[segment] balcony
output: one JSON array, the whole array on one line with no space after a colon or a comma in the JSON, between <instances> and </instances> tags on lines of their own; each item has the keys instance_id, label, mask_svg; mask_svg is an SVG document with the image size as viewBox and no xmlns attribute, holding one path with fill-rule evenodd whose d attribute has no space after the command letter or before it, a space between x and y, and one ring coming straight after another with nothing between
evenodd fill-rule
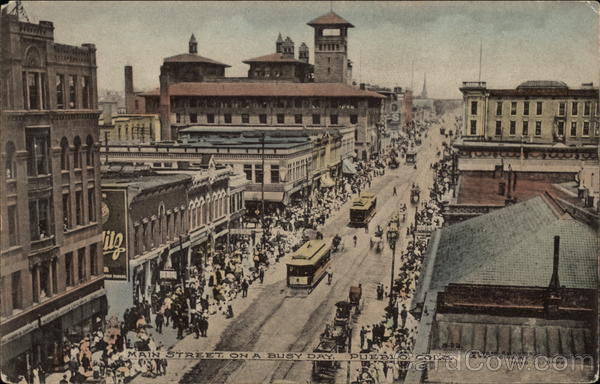
<instances>
[{"instance_id":1,"label":"balcony","mask_svg":"<svg viewBox=\"0 0 600 384\"><path fill-rule=\"evenodd\" d=\"M462 88L481 88L485 89L486 87L486 82L476 81L465 81L467 82L463 82Z\"/></svg>"},{"instance_id":2,"label":"balcony","mask_svg":"<svg viewBox=\"0 0 600 384\"><path fill-rule=\"evenodd\" d=\"M12 195L16 195L17 192L16 187L16 179L10 179L12 180L7 180L7 195L11 196Z\"/></svg>"},{"instance_id":3,"label":"balcony","mask_svg":"<svg viewBox=\"0 0 600 384\"><path fill-rule=\"evenodd\" d=\"M43 239L36 240L32 240L31 243L31 253L37 253L51 248L55 246L55 237L56 236L52 235L48 237Z\"/></svg>"},{"instance_id":4,"label":"balcony","mask_svg":"<svg viewBox=\"0 0 600 384\"><path fill-rule=\"evenodd\" d=\"M52 188L52 175L43 175L33 176L28 178L28 188L30 192L36 191L40 191L49 190Z\"/></svg>"}]
</instances>

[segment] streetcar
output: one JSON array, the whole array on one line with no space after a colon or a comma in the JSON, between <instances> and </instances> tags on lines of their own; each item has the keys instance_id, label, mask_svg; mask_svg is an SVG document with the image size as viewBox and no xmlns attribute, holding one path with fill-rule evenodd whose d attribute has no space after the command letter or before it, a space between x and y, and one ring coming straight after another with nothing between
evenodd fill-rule
<instances>
[{"instance_id":1,"label":"streetcar","mask_svg":"<svg viewBox=\"0 0 600 384\"><path fill-rule=\"evenodd\" d=\"M377 200L376 196L372 193L368 192L363 192L359 197L354 200L350 209L350 225L355 226L367 226L370 221L376 213L376 206Z\"/></svg>"},{"instance_id":2,"label":"streetcar","mask_svg":"<svg viewBox=\"0 0 600 384\"><path fill-rule=\"evenodd\" d=\"M331 241L327 241L322 238L317 240L309 240L291 255L287 263L287 287L294 289L298 289L311 291L327 273L327 269L331 261L331 249L330 245Z\"/></svg>"}]
</instances>

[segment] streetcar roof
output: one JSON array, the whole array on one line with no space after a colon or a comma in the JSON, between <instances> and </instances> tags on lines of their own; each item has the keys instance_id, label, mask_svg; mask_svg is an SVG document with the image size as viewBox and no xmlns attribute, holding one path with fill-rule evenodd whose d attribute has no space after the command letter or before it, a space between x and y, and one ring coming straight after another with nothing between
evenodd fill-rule
<instances>
[{"instance_id":1,"label":"streetcar roof","mask_svg":"<svg viewBox=\"0 0 600 384\"><path fill-rule=\"evenodd\" d=\"M322 239L320 240L310 240L303 244L302 247L292 254L287 264L299 266L310 265L320 259L329 249L329 243Z\"/></svg>"}]
</instances>

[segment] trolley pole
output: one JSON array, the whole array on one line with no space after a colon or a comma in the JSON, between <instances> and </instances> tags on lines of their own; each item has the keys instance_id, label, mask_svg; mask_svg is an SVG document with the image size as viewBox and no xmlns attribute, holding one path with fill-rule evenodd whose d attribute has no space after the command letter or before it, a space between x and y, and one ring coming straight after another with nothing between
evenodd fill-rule
<instances>
[{"instance_id":1,"label":"trolley pole","mask_svg":"<svg viewBox=\"0 0 600 384\"><path fill-rule=\"evenodd\" d=\"M351 363L350 359L347 363L347 381L346 379L347 384L350 384L351 374ZM352 329L350 329L348 339L348 352L350 355L352 348Z\"/></svg>"}]
</instances>

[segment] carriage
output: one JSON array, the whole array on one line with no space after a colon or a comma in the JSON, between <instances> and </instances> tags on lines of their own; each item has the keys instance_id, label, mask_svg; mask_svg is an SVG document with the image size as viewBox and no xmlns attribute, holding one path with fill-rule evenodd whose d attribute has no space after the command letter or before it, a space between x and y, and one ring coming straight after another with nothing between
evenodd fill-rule
<instances>
[{"instance_id":1,"label":"carriage","mask_svg":"<svg viewBox=\"0 0 600 384\"><path fill-rule=\"evenodd\" d=\"M389 165L391 169L395 169L399 167L400 163L398 157L396 156L392 156L390 160Z\"/></svg>"},{"instance_id":2,"label":"carriage","mask_svg":"<svg viewBox=\"0 0 600 384\"><path fill-rule=\"evenodd\" d=\"M375 232L374 236L371 237L370 242L370 248L375 248L376 253L377 252L381 252L383 249L383 242L384 244L383 235L383 231L382 229L378 227L378 228Z\"/></svg>"},{"instance_id":3,"label":"carriage","mask_svg":"<svg viewBox=\"0 0 600 384\"><path fill-rule=\"evenodd\" d=\"M411 189L411 203L414 205L418 204L418 203L420 199L420 190L419 186L415 185L413 185L413 187Z\"/></svg>"},{"instance_id":4,"label":"carriage","mask_svg":"<svg viewBox=\"0 0 600 384\"><path fill-rule=\"evenodd\" d=\"M415 150L413 149L407 150L405 159L406 160L406 164L415 164L417 155Z\"/></svg>"},{"instance_id":5,"label":"carriage","mask_svg":"<svg viewBox=\"0 0 600 384\"><path fill-rule=\"evenodd\" d=\"M355 307L355 313L359 314L362 310L363 303L362 302L362 287L360 283L358 286L351 286L349 290L349 301L352 306Z\"/></svg>"}]
</instances>

